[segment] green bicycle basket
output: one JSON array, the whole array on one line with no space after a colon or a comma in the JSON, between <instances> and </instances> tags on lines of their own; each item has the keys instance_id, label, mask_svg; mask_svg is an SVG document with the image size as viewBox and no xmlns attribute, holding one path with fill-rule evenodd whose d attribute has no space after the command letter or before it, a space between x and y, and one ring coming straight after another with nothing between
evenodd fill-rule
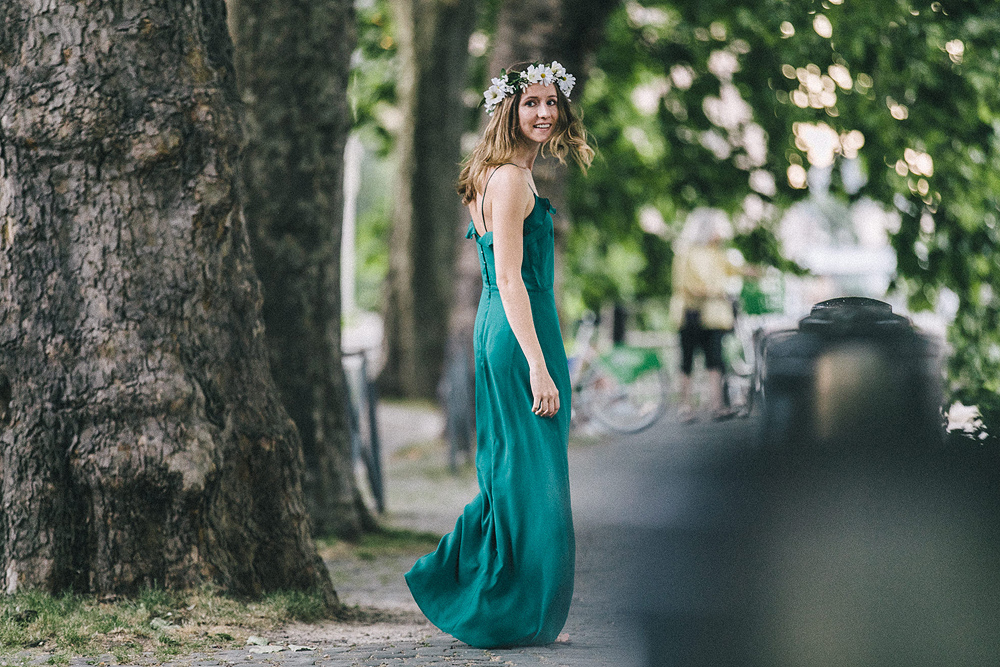
<instances>
[{"instance_id":1,"label":"green bicycle basket","mask_svg":"<svg viewBox=\"0 0 1000 667\"><path fill-rule=\"evenodd\" d=\"M657 370L661 368L661 363L657 351L653 349L619 345L600 356L601 360L618 382L622 384L630 384L650 370Z\"/></svg>"},{"instance_id":2,"label":"green bicycle basket","mask_svg":"<svg viewBox=\"0 0 1000 667\"><path fill-rule=\"evenodd\" d=\"M745 280L740 295L741 308L743 313L750 315L758 315L781 312L783 307L783 283L768 280L763 286L760 281L752 280Z\"/></svg>"}]
</instances>

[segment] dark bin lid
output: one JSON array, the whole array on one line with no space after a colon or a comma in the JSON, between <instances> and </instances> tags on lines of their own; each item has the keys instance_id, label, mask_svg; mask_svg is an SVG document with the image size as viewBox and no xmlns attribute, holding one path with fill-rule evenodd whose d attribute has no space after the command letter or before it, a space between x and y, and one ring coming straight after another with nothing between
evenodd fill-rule
<instances>
[{"instance_id":1,"label":"dark bin lid","mask_svg":"<svg viewBox=\"0 0 1000 667\"><path fill-rule=\"evenodd\" d=\"M800 320L799 327L800 331L833 336L856 335L896 335L914 330L907 317L892 313L892 305L878 300L861 297L841 297L817 303L813 306L810 315Z\"/></svg>"}]
</instances>

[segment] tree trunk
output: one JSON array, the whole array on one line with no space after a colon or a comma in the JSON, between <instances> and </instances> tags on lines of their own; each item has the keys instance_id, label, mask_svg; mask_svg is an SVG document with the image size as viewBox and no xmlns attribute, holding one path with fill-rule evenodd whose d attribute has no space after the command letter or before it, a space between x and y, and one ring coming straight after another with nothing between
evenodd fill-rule
<instances>
[{"instance_id":1,"label":"tree trunk","mask_svg":"<svg viewBox=\"0 0 1000 667\"><path fill-rule=\"evenodd\" d=\"M455 246L462 236L455 234L454 221L460 216L461 204L454 190L461 154L461 137L466 128L467 112L462 99L467 80L468 41L475 24L478 3L474 0L395 0L394 5L401 72L396 87L404 124L397 138L398 172L385 314L387 362L380 381L385 392L417 397L434 397L440 380L448 331L448 315L454 279Z\"/></svg>"},{"instance_id":2,"label":"tree trunk","mask_svg":"<svg viewBox=\"0 0 1000 667\"><path fill-rule=\"evenodd\" d=\"M261 299L236 190L238 140L231 52L222 0L89 0L86 4L8 0L0 6L0 315L2 514L0 518L0 585L9 593L25 588L131 594L146 586L187 587L211 581L234 593L254 595L266 590L323 588L331 604L337 599L312 541L301 488L301 446L270 377L259 311Z\"/></svg>"},{"instance_id":3,"label":"tree trunk","mask_svg":"<svg viewBox=\"0 0 1000 667\"><path fill-rule=\"evenodd\" d=\"M607 17L618 3L611 0L506 0L501 6L490 60L489 77L498 76L501 69L522 62L559 60L577 79L573 97L579 99L586 81L587 60L599 45ZM468 339L469 350L456 356L471 359L471 331L479 296L480 273L475 251L460 254L453 293L449 349L453 349L462 340ZM535 179L541 193L552 200L560 212L556 217L556 227L560 246L564 243L568 210L565 200L565 170L555 159L543 158L535 162ZM459 228L464 230L469 218L463 213L459 219Z\"/></svg>"},{"instance_id":4,"label":"tree trunk","mask_svg":"<svg viewBox=\"0 0 1000 667\"><path fill-rule=\"evenodd\" d=\"M391 0L391 6L396 27L397 65L396 95L401 122L395 137L396 176L393 191L392 225L388 253L388 270L385 281L385 300L383 304L385 363L379 377L380 392L389 395L420 395L416 389L418 382L413 283L414 265L412 254L412 205L410 184L415 166L415 149L414 145L417 67L415 49L415 4L420 0Z\"/></svg>"},{"instance_id":5,"label":"tree trunk","mask_svg":"<svg viewBox=\"0 0 1000 667\"><path fill-rule=\"evenodd\" d=\"M285 405L299 429L306 463L305 484L306 498L316 533L352 537L375 526L361 498L353 471L341 357L341 299L339 266L343 212L343 155L351 122L346 95L350 57L355 41L353 8L351 0L231 0L239 86L245 103L246 141L242 165L242 195L255 263L264 290L263 315L272 371Z\"/></svg>"}]
</instances>

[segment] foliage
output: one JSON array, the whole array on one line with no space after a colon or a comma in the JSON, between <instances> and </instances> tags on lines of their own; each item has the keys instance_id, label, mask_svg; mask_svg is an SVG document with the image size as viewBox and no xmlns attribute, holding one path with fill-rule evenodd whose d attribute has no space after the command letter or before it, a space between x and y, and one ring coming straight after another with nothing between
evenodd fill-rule
<instances>
[{"instance_id":1,"label":"foliage","mask_svg":"<svg viewBox=\"0 0 1000 667\"><path fill-rule=\"evenodd\" d=\"M363 131L368 143L374 147L379 155L386 156L392 148L391 132L393 107L396 97L395 87L398 76L396 61L396 44L387 0L377 0L357 8L358 43L352 58L351 76L348 93L354 118L354 129Z\"/></svg>"},{"instance_id":2,"label":"foliage","mask_svg":"<svg viewBox=\"0 0 1000 667\"><path fill-rule=\"evenodd\" d=\"M353 117L353 132L360 138L363 148L362 169L357 205L356 234L356 303L361 310L376 312L381 308L382 288L388 269L388 243L391 215L391 153L394 145L393 128L398 122L396 115L397 47L388 0L372 0L357 5L358 44L352 58L351 76L348 91Z\"/></svg>"},{"instance_id":3,"label":"foliage","mask_svg":"<svg viewBox=\"0 0 1000 667\"><path fill-rule=\"evenodd\" d=\"M580 103L600 154L588 177L574 173L569 187L574 228L566 247L565 309L571 315L613 301L661 306L670 292L671 244L685 215L698 206L720 206L739 221L735 243L751 261L797 271L782 255L774 231L780 213L808 194L795 179L822 156L810 156L796 132L796 124L825 125L838 135L829 172L831 198L847 203L866 196L899 213L902 223L892 237L899 272L893 286L916 309L936 307L942 294L958 295L959 312L949 331L949 398L980 406L987 424L1000 425L1000 331L997 299L1000 295L1000 138L998 70L1000 9L989 1L853 0L710 0L694 3L671 0L651 0L644 4L628 0L611 16ZM354 90L357 124L376 121L393 100L391 32L382 3L359 13L361 32ZM470 95L478 96L487 78L482 57L474 59ZM489 36L499 2L485 2L481 36ZM836 99L808 98L817 82ZM849 183L851 170L860 172L862 185ZM388 143L390 135L379 125L375 132ZM470 125L480 116L471 108Z\"/></svg>"},{"instance_id":4,"label":"foliage","mask_svg":"<svg viewBox=\"0 0 1000 667\"><path fill-rule=\"evenodd\" d=\"M382 288L388 269L388 240L390 232L391 200L387 193L392 191L391 162L369 155L362 162L361 184L358 199L358 213L356 235L356 298L358 307L363 311L376 312L381 308Z\"/></svg>"},{"instance_id":5,"label":"foliage","mask_svg":"<svg viewBox=\"0 0 1000 667\"><path fill-rule=\"evenodd\" d=\"M1000 89L996 85L1000 51L994 37L1000 29L1000 10L994 2L925 2L906 0L797 0L708 0L697 3L674 1L626 2L612 18L583 102L587 123L603 155L587 180L574 179L571 199L576 226L569 265L580 303L665 297L669 292L668 245L685 213L698 206L715 206L732 213L738 224L738 245L761 260L780 265L780 249L772 234L778 213L806 196L805 175L828 174L831 198L847 202L866 196L899 213L902 222L891 238L899 271L893 286L915 310L935 307L944 289L958 296L958 315L948 334L953 351L947 363L952 397L980 407L987 423L1000 427L1000 332L997 299L1000 295L1000 206L997 199L1000 183ZM619 253L635 255L627 264L641 267L639 280L622 275Z\"/></svg>"}]
</instances>

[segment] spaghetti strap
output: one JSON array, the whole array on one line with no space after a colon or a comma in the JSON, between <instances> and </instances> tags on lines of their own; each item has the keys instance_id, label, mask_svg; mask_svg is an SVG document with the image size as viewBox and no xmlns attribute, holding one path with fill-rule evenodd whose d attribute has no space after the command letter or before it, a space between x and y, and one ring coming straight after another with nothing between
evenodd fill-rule
<instances>
[{"instance_id":1,"label":"spaghetti strap","mask_svg":"<svg viewBox=\"0 0 1000 667\"><path fill-rule=\"evenodd\" d=\"M500 167L509 164L514 166L518 166L513 163L503 163L497 166L488 178L482 194L481 209L481 218L483 225L484 232L489 232L486 226L484 211L486 190L490 181Z\"/></svg>"}]
</instances>

